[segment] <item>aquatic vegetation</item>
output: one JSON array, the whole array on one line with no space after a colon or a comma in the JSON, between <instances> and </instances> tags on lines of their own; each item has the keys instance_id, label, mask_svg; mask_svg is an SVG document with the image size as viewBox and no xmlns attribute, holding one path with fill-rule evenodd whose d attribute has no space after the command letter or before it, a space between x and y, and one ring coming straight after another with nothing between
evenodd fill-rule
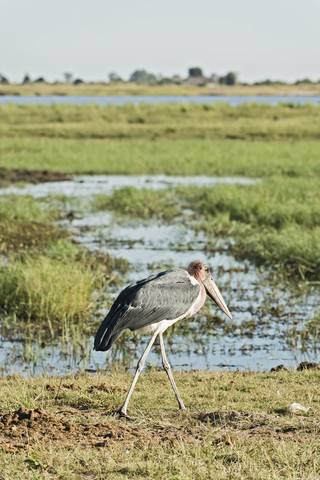
<instances>
[{"instance_id":1,"label":"aquatic vegetation","mask_svg":"<svg viewBox=\"0 0 320 480\"><path fill-rule=\"evenodd\" d=\"M230 222L238 222L252 225L254 227L260 226L271 227L278 229L293 223L308 228L312 228L320 225L320 198L318 194L319 184L317 179L305 178L294 179L279 177L274 177L251 186L227 185L218 185L213 188L200 187L178 188L181 196L187 199L200 214L215 217L226 213Z\"/></svg>"},{"instance_id":2,"label":"aquatic vegetation","mask_svg":"<svg viewBox=\"0 0 320 480\"><path fill-rule=\"evenodd\" d=\"M214 188L199 188L179 189L179 194L184 200L188 200L190 204L203 218L200 228L204 229L209 233L219 235L224 237L231 236L235 242L227 242L229 250L244 258L250 258L259 264L270 265L278 272L288 277L299 277L303 279L319 279L320 267L320 199L318 193L318 181L313 179L292 179L276 177L252 186L244 187L232 185L219 185Z\"/></svg>"},{"instance_id":3,"label":"aquatic vegetation","mask_svg":"<svg viewBox=\"0 0 320 480\"><path fill-rule=\"evenodd\" d=\"M23 320L29 322L35 322L39 325L47 323L51 332L55 324L60 330L63 325L77 322L87 319L93 308L93 302L92 295L95 290L103 288L115 278L113 272L114 261L107 263L108 256L99 259L84 253L75 245L68 240L59 240L41 253L16 258L0 268L1 309L4 316L12 316L18 320Z\"/></svg>"},{"instance_id":4,"label":"aquatic vegetation","mask_svg":"<svg viewBox=\"0 0 320 480\"><path fill-rule=\"evenodd\" d=\"M217 185L213 187L180 187L174 190L158 191L128 187L117 190L110 196L96 196L93 201L93 210L110 210L124 216L144 219L155 218L170 221L180 216L183 221L188 221L190 227L225 238L229 251L242 258L249 258L257 263L274 267L273 272L289 277L299 277L304 280L318 279L320 271L320 198L318 194L318 181L313 179L296 179L275 177L252 186L226 185ZM195 214L183 217L186 208ZM211 248L208 238L207 249Z\"/></svg>"},{"instance_id":5,"label":"aquatic vegetation","mask_svg":"<svg viewBox=\"0 0 320 480\"><path fill-rule=\"evenodd\" d=\"M58 211L51 208L45 210L41 208L40 203L28 196L7 196L5 197L0 197L0 251L3 254L12 251L27 251L46 247L57 239L65 236L65 232L59 229L52 224L53 220L58 218L59 214Z\"/></svg>"},{"instance_id":6,"label":"aquatic vegetation","mask_svg":"<svg viewBox=\"0 0 320 480\"><path fill-rule=\"evenodd\" d=\"M57 210L50 207L44 209L37 200L30 197L18 197L0 197L0 235L3 260L0 267L0 308L2 320L2 326L17 321L26 327L31 323L50 330L53 335L53 326L57 326L59 331L65 326L78 323L88 318L94 308L92 294L102 290L106 285L120 280L118 273L127 271L128 263L120 259L114 259L106 253L92 253L83 249L72 242L65 231L51 222L60 216Z\"/></svg>"},{"instance_id":7,"label":"aquatic vegetation","mask_svg":"<svg viewBox=\"0 0 320 480\"><path fill-rule=\"evenodd\" d=\"M112 195L95 195L92 200L91 204L93 211L106 210L110 210L125 216L134 217L142 219L146 219L155 218L166 221L170 221L181 213L181 208L178 204L176 196L173 190L160 190L138 189L134 187L125 187L115 190Z\"/></svg>"}]
</instances>

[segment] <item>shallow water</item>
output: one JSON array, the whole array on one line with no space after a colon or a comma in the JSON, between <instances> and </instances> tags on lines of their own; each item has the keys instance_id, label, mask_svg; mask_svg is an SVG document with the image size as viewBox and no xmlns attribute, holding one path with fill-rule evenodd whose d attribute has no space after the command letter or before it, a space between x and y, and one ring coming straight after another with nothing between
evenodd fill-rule
<instances>
[{"instance_id":1,"label":"shallow water","mask_svg":"<svg viewBox=\"0 0 320 480\"><path fill-rule=\"evenodd\" d=\"M168 103L201 103L212 104L218 102L225 102L232 106L236 106L248 102L264 103L272 105L276 105L280 103L285 103L304 104L309 103L320 104L320 95L314 95L298 96L290 95L273 95L267 96L259 95L209 95L189 96L173 95L169 96L161 95L157 96L147 95L140 95L88 96L63 96L59 95L35 96L5 95L7 96L0 96L0 104L14 103L18 105L33 104L42 104L46 105L59 104L67 104L86 105L93 103L100 105L123 105L129 103L137 105L141 103L149 104Z\"/></svg>"},{"instance_id":2,"label":"shallow water","mask_svg":"<svg viewBox=\"0 0 320 480\"><path fill-rule=\"evenodd\" d=\"M241 177L217 177L199 176L189 177L185 176L149 175L93 175L91 176L78 176L68 181L58 182L51 182L36 184L27 184L21 187L12 185L6 188L0 189L0 195L12 194L19 195L31 195L36 198L45 197L55 195L63 195L71 197L83 197L96 194L110 194L115 190L123 187L134 186L137 188L146 188L154 190L158 190L176 186L196 185L200 187L205 186L211 186L222 183L229 184L252 185L258 182L256 179L245 178Z\"/></svg>"},{"instance_id":3,"label":"shallow water","mask_svg":"<svg viewBox=\"0 0 320 480\"><path fill-rule=\"evenodd\" d=\"M222 240L208 239L202 232L196 233L190 226L194 220L190 214L169 225L155 221L121 220L109 212L90 213L87 209L75 213L74 219L60 221L61 225L69 231L77 242L92 250L106 251L113 256L125 258L131 263L130 274L124 279L126 283L140 279L152 273L174 266L185 268L192 259L199 258L207 263L233 315L232 322L209 301L196 317L179 322L168 333L167 342L171 365L177 369L215 369L220 368L237 369L268 369L280 363L295 367L300 360L316 361L319 347L311 336L309 346L291 340L290 328L300 329L313 315L319 304L319 294L310 292L297 298L292 292L270 286L265 282L263 273L248 262L240 262L226 252L226 243ZM124 364L133 369L149 338L129 335L125 341L117 344L108 353L92 351L93 338L83 339L82 345L61 344L58 339L44 347L32 342L28 344L4 339L0 340L0 364L4 372L59 373L83 370L93 371L99 368L107 368L114 364ZM59 193L80 197L97 193L109 193L114 189L129 184L138 187L162 188L182 182L186 184L195 182L194 177L139 177L105 176L101 177L82 177L70 182L60 182L55 184L29 185L16 191L22 194L28 193L38 197ZM159 348L155 346L148 358L148 363L159 366ZM102 319L110 306L101 304L97 300L97 316ZM214 185L217 179L202 177L203 181ZM14 187L1 191L15 193ZM241 183L252 182L241 178ZM111 291L114 298L118 292Z\"/></svg>"}]
</instances>

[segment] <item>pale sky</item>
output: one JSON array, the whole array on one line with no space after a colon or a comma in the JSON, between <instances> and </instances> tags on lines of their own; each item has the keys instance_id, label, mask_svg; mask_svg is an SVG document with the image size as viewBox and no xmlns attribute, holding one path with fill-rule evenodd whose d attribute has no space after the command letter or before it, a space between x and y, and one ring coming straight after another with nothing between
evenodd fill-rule
<instances>
[{"instance_id":1,"label":"pale sky","mask_svg":"<svg viewBox=\"0 0 320 480\"><path fill-rule=\"evenodd\" d=\"M34 79L43 75L48 81L63 80L63 73L68 72L85 80L107 80L109 72L115 71L126 80L135 69L142 69L165 76L179 74L185 77L189 67L200 66L206 76L215 73L222 76L229 71L237 72L240 80L250 82L267 78L291 81L306 77L316 80L320 80L320 0L88 0L0 0L0 72L12 81L20 81L26 72Z\"/></svg>"}]
</instances>

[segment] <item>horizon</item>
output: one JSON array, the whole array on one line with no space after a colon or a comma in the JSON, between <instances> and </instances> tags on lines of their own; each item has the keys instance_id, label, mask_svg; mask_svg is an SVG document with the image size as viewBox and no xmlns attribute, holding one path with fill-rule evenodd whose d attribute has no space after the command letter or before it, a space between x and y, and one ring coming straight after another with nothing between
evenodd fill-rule
<instances>
[{"instance_id":1,"label":"horizon","mask_svg":"<svg viewBox=\"0 0 320 480\"><path fill-rule=\"evenodd\" d=\"M70 72L64 72L60 78L49 79L44 75L40 75L37 77L33 77L29 72L25 72L21 79L12 81L7 75L0 71L0 78L3 77L8 80L9 84L16 85L23 84L24 77L29 76L30 80L30 83L37 83L38 78L43 78L44 82L42 83L53 84L72 84L76 79L80 79L85 83L113 83L109 78L109 73L119 73L117 72L108 72L105 79L84 79L79 76L75 75ZM261 79L254 80L250 82L242 81L237 75L237 84L241 84L254 85L260 82L270 81L274 83L282 83L290 85L295 85L297 82L306 80L316 84L320 82L320 74L319 78L314 80L308 77L303 77L297 78L291 81L287 81L279 78L273 78L269 77ZM137 69L129 74L128 78L124 78L120 75L119 75L121 79L116 83L143 83L147 84L153 82L131 82L130 78L133 73L138 70L145 70L147 73L156 75L158 83L162 79L170 79L174 76L177 75L184 81L191 77L188 76L189 67L186 75L175 74L171 76L166 76L159 73L157 75L153 72L147 69ZM67 81L64 77L66 73L71 74L71 80ZM203 71L203 78L209 79L214 73L206 75ZM220 78L231 72L233 72L230 70L222 75L218 75L218 78Z\"/></svg>"}]
</instances>

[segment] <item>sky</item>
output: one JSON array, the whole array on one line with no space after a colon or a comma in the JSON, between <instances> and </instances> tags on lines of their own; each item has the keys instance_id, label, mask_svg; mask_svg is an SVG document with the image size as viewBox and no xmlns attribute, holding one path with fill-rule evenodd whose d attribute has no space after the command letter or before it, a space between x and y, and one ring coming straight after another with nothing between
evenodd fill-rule
<instances>
[{"instance_id":1,"label":"sky","mask_svg":"<svg viewBox=\"0 0 320 480\"><path fill-rule=\"evenodd\" d=\"M205 75L215 74L224 75L229 71L235 71L242 82L253 82L268 78L292 81L306 77L316 80L320 80L320 0L112 0L0 0L0 73L13 81L21 81L27 72L32 79L42 76L48 81L63 80L65 72L71 72L74 77L89 81L107 81L109 72L117 72L125 81L135 69L144 69L157 75L168 76L176 74L186 77L189 67L200 66Z\"/></svg>"}]
</instances>

